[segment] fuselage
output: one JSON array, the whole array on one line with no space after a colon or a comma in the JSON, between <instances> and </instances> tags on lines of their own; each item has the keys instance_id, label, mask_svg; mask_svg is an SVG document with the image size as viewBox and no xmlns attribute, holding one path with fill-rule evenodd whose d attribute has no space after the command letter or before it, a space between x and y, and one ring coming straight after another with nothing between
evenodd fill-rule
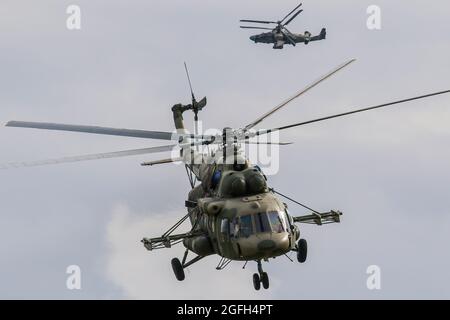
<instances>
[{"instance_id":1,"label":"fuselage","mask_svg":"<svg viewBox=\"0 0 450 320\"><path fill-rule=\"evenodd\" d=\"M266 193L242 198L235 198L227 200L221 213L215 217L213 222L215 225L211 237L218 253L222 256L235 260L254 260L275 257L291 251L296 241L298 234L292 221L290 220L285 207L270 191Z\"/></svg>"},{"instance_id":2,"label":"fuselage","mask_svg":"<svg viewBox=\"0 0 450 320\"><path fill-rule=\"evenodd\" d=\"M327 33L325 28L322 28L321 32L317 36L312 36L309 31L305 31L303 34L299 33L292 33L285 31L281 31L276 29L270 32L266 32L250 36L250 40L254 41L256 43L267 43L274 44L273 49L282 49L285 44L296 45L294 44L302 43L307 44L312 41L322 40L326 38Z\"/></svg>"},{"instance_id":3,"label":"fuselage","mask_svg":"<svg viewBox=\"0 0 450 320\"><path fill-rule=\"evenodd\" d=\"M274 193L267 186L267 178L258 167L253 165L240 153L240 149L229 141L230 148L210 154L204 154L193 148L188 148L182 152L182 160L201 183L193 188L189 193L188 199L192 206L188 208L189 216L193 231L197 236L187 238L182 242L186 248L201 256L216 254L232 260L257 260L270 258L285 254L295 248L296 242L299 238L299 230L288 213L286 205L276 197ZM184 132L181 117L174 111L175 122L177 130Z\"/></svg>"},{"instance_id":4,"label":"fuselage","mask_svg":"<svg viewBox=\"0 0 450 320\"><path fill-rule=\"evenodd\" d=\"M214 165L214 173L208 174L204 177L214 177L216 172L221 172L219 181L207 186L199 185L190 192L189 200L199 204L195 207L188 209L192 224L201 235L185 241L185 246L191 250L202 256L215 254L234 260L252 260L265 259L285 254L295 248L296 242L299 238L299 230L288 213L286 205L268 189L265 178L259 168L250 166L241 171L228 170L223 173Z\"/></svg>"},{"instance_id":5,"label":"fuselage","mask_svg":"<svg viewBox=\"0 0 450 320\"><path fill-rule=\"evenodd\" d=\"M254 41L256 43L267 43L274 44L274 48L282 48L284 44L292 44L290 40L286 37L285 33L273 31L250 36L250 40ZM305 35L301 34L292 33L288 36L296 43L300 43L304 42L307 38Z\"/></svg>"}]
</instances>

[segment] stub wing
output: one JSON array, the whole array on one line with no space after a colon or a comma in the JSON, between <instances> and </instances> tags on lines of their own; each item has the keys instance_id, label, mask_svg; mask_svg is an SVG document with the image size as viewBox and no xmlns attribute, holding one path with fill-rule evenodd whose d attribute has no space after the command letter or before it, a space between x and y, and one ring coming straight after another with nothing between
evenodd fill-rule
<instances>
[{"instance_id":1,"label":"stub wing","mask_svg":"<svg viewBox=\"0 0 450 320\"><path fill-rule=\"evenodd\" d=\"M301 216L297 217L294 217L294 222L299 223L303 223L320 225L332 223L339 223L340 221L340 217L342 214L342 212L338 211L331 210L330 212L322 213L314 213L310 215Z\"/></svg>"}]
</instances>

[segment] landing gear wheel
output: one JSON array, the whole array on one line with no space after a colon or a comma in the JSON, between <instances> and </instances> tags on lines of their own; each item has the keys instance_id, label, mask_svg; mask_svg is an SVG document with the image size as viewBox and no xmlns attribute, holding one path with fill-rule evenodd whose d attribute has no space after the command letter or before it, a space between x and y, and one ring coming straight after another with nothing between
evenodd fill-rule
<instances>
[{"instance_id":1,"label":"landing gear wheel","mask_svg":"<svg viewBox=\"0 0 450 320\"><path fill-rule=\"evenodd\" d=\"M305 239L301 239L298 241L297 248L297 259L299 263L303 263L306 261L307 257L307 242Z\"/></svg>"},{"instance_id":2,"label":"landing gear wheel","mask_svg":"<svg viewBox=\"0 0 450 320\"><path fill-rule=\"evenodd\" d=\"M264 289L268 289L269 287L269 278L267 273L265 272L264 271L261 275L261 281Z\"/></svg>"},{"instance_id":3,"label":"landing gear wheel","mask_svg":"<svg viewBox=\"0 0 450 320\"><path fill-rule=\"evenodd\" d=\"M172 268L177 279L177 280L182 281L185 279L185 275L183 267L179 259L177 258L173 258L171 261Z\"/></svg>"},{"instance_id":4,"label":"landing gear wheel","mask_svg":"<svg viewBox=\"0 0 450 320\"><path fill-rule=\"evenodd\" d=\"M256 273L254 274L253 275L253 284L256 291L260 290L261 284L260 278L258 274Z\"/></svg>"}]
</instances>

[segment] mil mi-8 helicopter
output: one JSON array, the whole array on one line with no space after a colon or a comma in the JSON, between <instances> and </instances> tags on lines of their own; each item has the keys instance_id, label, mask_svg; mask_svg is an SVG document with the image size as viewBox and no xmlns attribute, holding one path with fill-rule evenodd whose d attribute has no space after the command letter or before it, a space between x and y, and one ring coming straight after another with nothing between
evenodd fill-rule
<instances>
[{"instance_id":1,"label":"mil mi-8 helicopter","mask_svg":"<svg viewBox=\"0 0 450 320\"><path fill-rule=\"evenodd\" d=\"M177 142L169 145L115 152L5 165L1 168L39 165L128 156L177 150L177 156L160 160L141 163L146 166L175 162L184 163L191 186L186 202L187 214L161 236L141 239L144 247L149 250L169 248L179 243L184 244L185 252L181 261L177 258L172 259L171 264L176 277L180 281L185 279L184 269L204 258L213 255L220 255L220 261L216 269L224 269L232 260L245 262L256 261L258 272L253 274L253 285L256 290L260 290L261 284L265 289L269 288L269 277L262 267L262 262L274 258L296 252L298 262L303 263L307 258L307 241L300 237L300 231L296 223L303 223L321 225L332 223L339 223L342 213L336 210L325 212L319 212L269 187L266 176L258 166L252 164L242 153L241 144L254 143L258 144L271 143L283 145L283 143L254 141L256 137L313 123L448 93L450 90L442 91L363 108L270 129L253 129L268 117L355 61L351 60L331 71L277 106L242 128L224 128L220 134L210 135L198 133L198 113L207 105L206 97L197 102L194 95L188 72L186 67L193 102L187 105L177 104L172 109L176 132L152 131L50 123L11 121L5 124L10 127L16 127L68 131L149 139L171 140ZM312 213L301 216L295 216L290 213L286 204L281 201L282 196ZM195 116L195 131L192 135L184 128L183 115L187 111L192 111ZM191 225L190 231L176 234L173 232L189 218ZM202 146L215 147L206 152L198 150ZM195 253L195 257L188 260L189 252Z\"/></svg>"},{"instance_id":2,"label":"mil mi-8 helicopter","mask_svg":"<svg viewBox=\"0 0 450 320\"><path fill-rule=\"evenodd\" d=\"M310 31L305 31L304 34L294 33L290 32L286 27L293 20L304 10L299 8L302 6L302 2L295 8L281 20L277 21L253 20L244 19L239 22L243 22L265 24L277 24L274 28L250 26L240 26L240 28L247 29L272 30L270 32L266 32L256 35L249 36L249 38L256 43L273 43L273 49L283 49L284 44L290 44L294 46L298 43L303 43L306 45L312 41L322 40L326 38L326 29L323 27L319 35L313 36ZM290 18L286 21L289 16Z\"/></svg>"}]
</instances>

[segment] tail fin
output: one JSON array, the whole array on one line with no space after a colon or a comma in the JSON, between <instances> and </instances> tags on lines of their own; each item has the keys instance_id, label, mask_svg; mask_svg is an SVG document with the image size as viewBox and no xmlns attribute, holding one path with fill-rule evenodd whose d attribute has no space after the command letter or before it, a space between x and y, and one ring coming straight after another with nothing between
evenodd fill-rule
<instances>
[{"instance_id":1,"label":"tail fin","mask_svg":"<svg viewBox=\"0 0 450 320\"><path fill-rule=\"evenodd\" d=\"M320 33L320 39L326 39L326 28L322 28L321 32Z\"/></svg>"}]
</instances>

